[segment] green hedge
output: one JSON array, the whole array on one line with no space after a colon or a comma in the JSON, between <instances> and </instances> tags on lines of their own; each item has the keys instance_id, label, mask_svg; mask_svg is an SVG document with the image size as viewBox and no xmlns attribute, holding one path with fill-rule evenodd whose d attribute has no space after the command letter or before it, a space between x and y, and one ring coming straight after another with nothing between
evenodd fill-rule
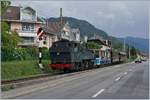
<instances>
[{"instance_id":1,"label":"green hedge","mask_svg":"<svg viewBox=\"0 0 150 100\"><path fill-rule=\"evenodd\" d=\"M9 61L18 60L16 61L21 60L34 60L38 59L38 48L18 48L12 49L14 48L9 48L9 49L5 47L2 47L1 54L1 60L4 61ZM42 51L43 55L43 59L49 59L50 57L49 58L50 54L49 56L49 50L47 48L43 48Z\"/></svg>"},{"instance_id":2,"label":"green hedge","mask_svg":"<svg viewBox=\"0 0 150 100\"><path fill-rule=\"evenodd\" d=\"M93 42L87 42L87 47L90 49L99 49L103 47L97 43Z\"/></svg>"}]
</instances>

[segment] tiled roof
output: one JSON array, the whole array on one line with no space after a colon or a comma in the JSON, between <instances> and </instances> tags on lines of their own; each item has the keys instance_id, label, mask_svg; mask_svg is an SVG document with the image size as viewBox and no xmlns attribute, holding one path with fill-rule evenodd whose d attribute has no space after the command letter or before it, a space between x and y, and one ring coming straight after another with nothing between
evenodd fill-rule
<instances>
[{"instance_id":1,"label":"tiled roof","mask_svg":"<svg viewBox=\"0 0 150 100\"><path fill-rule=\"evenodd\" d=\"M20 11L21 7L13 6L9 6L4 14L2 14L2 20L5 20L3 19L8 20L20 20ZM37 19L38 22L42 22L42 21L38 16ZM29 7L27 7L31 9L33 8Z\"/></svg>"},{"instance_id":2,"label":"tiled roof","mask_svg":"<svg viewBox=\"0 0 150 100\"><path fill-rule=\"evenodd\" d=\"M105 44L101 39L89 39L86 41L91 42L97 42L95 43L101 44L107 46L106 42Z\"/></svg>"},{"instance_id":3,"label":"tiled roof","mask_svg":"<svg viewBox=\"0 0 150 100\"><path fill-rule=\"evenodd\" d=\"M65 21L62 21L62 26L60 21L48 21L47 26L50 31L54 33L59 33L64 26L65 25Z\"/></svg>"},{"instance_id":4,"label":"tiled roof","mask_svg":"<svg viewBox=\"0 0 150 100\"><path fill-rule=\"evenodd\" d=\"M9 6L4 14L2 14L2 19L15 20L19 20L20 18L20 7L13 6Z\"/></svg>"},{"instance_id":5,"label":"tiled roof","mask_svg":"<svg viewBox=\"0 0 150 100\"><path fill-rule=\"evenodd\" d=\"M56 33L52 32L51 32L47 26L42 26L41 29L42 27L43 31L50 35L56 35Z\"/></svg>"}]
</instances>

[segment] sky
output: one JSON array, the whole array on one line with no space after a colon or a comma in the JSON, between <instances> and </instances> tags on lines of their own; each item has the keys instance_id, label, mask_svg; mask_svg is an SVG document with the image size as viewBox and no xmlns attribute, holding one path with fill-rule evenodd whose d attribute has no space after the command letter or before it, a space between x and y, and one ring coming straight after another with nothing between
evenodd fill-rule
<instances>
[{"instance_id":1,"label":"sky","mask_svg":"<svg viewBox=\"0 0 150 100\"><path fill-rule=\"evenodd\" d=\"M36 10L38 15L45 18L55 17L59 17L59 9L62 8L63 12L63 16L72 17L79 19L85 20L89 22L95 26L95 27L105 31L109 35L117 37L124 37L128 36L144 38L149 38L149 1L138 1L134 0L128 1L130 0L118 1L120 0L115 1L111 1L111 0L106 1L100 0L102 1L94 0L95 1L83 0L58 0L46 1L48 0L42 1L43 0L38 1L34 0L29 1L25 0L27 1L11 1L11 5L17 6L21 6L26 7L24 6L29 6Z\"/></svg>"}]
</instances>

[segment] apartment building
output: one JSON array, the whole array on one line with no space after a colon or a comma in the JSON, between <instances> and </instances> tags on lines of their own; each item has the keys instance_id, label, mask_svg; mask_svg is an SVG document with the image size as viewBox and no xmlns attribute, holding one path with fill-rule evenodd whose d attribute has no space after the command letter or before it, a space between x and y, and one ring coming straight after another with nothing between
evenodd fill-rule
<instances>
[{"instance_id":1,"label":"apartment building","mask_svg":"<svg viewBox=\"0 0 150 100\"><path fill-rule=\"evenodd\" d=\"M11 31L16 32L17 32L20 37L22 38L22 42L17 45L24 46L28 46L35 45L34 39L37 35L37 32L38 28L45 24L45 20L41 19L43 18L38 17L36 10L32 9L34 8L28 7L21 7L13 6L9 6L5 13L2 16L2 21L3 21L7 22Z\"/></svg>"}]
</instances>

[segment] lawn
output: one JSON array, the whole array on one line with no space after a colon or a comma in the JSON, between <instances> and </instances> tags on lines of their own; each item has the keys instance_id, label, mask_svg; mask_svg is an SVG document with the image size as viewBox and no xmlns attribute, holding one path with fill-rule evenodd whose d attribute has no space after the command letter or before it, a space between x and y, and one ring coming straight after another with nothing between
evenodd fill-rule
<instances>
[{"instance_id":1,"label":"lawn","mask_svg":"<svg viewBox=\"0 0 150 100\"><path fill-rule=\"evenodd\" d=\"M5 62L1 62L1 79L4 80L9 80L21 78L25 77L29 77L35 75L47 73L51 73L53 72L48 66L48 64L51 62L48 60L43 60L44 70L42 70L39 68L38 67L38 61L34 60L26 60L24 61L13 61Z\"/></svg>"}]
</instances>

